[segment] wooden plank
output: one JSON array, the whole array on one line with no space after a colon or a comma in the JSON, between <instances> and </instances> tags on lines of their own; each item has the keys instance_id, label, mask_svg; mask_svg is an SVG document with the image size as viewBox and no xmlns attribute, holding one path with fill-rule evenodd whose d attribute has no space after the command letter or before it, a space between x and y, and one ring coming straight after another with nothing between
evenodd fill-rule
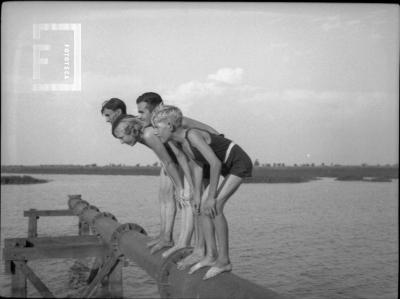
<instances>
[{"instance_id":1,"label":"wooden plank","mask_svg":"<svg viewBox=\"0 0 400 299\"><path fill-rule=\"evenodd\" d=\"M38 217L36 216L31 215L29 216L28 227L28 237L37 237L37 221Z\"/></svg>"},{"instance_id":2,"label":"wooden plank","mask_svg":"<svg viewBox=\"0 0 400 299\"><path fill-rule=\"evenodd\" d=\"M27 296L27 285L26 276L23 272L21 268L21 265L26 263L26 261L14 261L13 260L12 265L11 290L11 295L12 297L21 298L26 298Z\"/></svg>"},{"instance_id":3,"label":"wooden plank","mask_svg":"<svg viewBox=\"0 0 400 299\"><path fill-rule=\"evenodd\" d=\"M24 215L25 217L38 216L75 216L72 211L72 210L67 209L63 210L36 210L32 209L30 210L24 211Z\"/></svg>"},{"instance_id":4,"label":"wooden plank","mask_svg":"<svg viewBox=\"0 0 400 299\"><path fill-rule=\"evenodd\" d=\"M47 287L40 279L32 270L29 266L26 265L26 263L22 263L18 265L20 266L22 271L29 280L37 290L43 297L44 298L55 298L55 297Z\"/></svg>"},{"instance_id":5,"label":"wooden plank","mask_svg":"<svg viewBox=\"0 0 400 299\"><path fill-rule=\"evenodd\" d=\"M29 239L27 240L35 245L33 246L43 246L66 245L99 245L104 244L103 240L96 236L92 235L84 235L80 236L72 236L50 237L43 237L37 238Z\"/></svg>"},{"instance_id":6,"label":"wooden plank","mask_svg":"<svg viewBox=\"0 0 400 299\"><path fill-rule=\"evenodd\" d=\"M24 248L4 248L3 252L3 256L4 260L34 260L38 259L59 258L76 258L95 257L103 255L108 248L103 244L84 244L78 245L74 244L72 245L62 245L44 246L40 246Z\"/></svg>"},{"instance_id":7,"label":"wooden plank","mask_svg":"<svg viewBox=\"0 0 400 299\"><path fill-rule=\"evenodd\" d=\"M77 244L75 245L81 244L85 245L90 244L101 244L104 242L99 237L92 235L86 235L84 236L70 236L48 237L24 238L9 238L5 239L5 247L9 248L12 247L29 247L44 246L61 245L63 244L70 245ZM18 243L18 246L14 245Z\"/></svg>"},{"instance_id":8,"label":"wooden plank","mask_svg":"<svg viewBox=\"0 0 400 299\"><path fill-rule=\"evenodd\" d=\"M102 283L103 279L107 277L110 273L110 272L115 266L115 265L119 263L119 259L114 256L110 256L105 259L104 264L100 267L99 271L95 277L83 292L82 295L83 298L89 298L94 294L96 290ZM108 280L106 284L108 285Z\"/></svg>"},{"instance_id":9,"label":"wooden plank","mask_svg":"<svg viewBox=\"0 0 400 299\"><path fill-rule=\"evenodd\" d=\"M16 247L27 247L27 242L28 238L8 238L4 239L4 246L5 248Z\"/></svg>"}]
</instances>

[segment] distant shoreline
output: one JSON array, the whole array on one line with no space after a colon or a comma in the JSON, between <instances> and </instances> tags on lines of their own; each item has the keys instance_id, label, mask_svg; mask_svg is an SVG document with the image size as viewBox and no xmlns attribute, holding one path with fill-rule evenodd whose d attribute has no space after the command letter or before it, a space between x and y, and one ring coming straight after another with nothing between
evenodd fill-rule
<instances>
[{"instance_id":1,"label":"distant shoreline","mask_svg":"<svg viewBox=\"0 0 400 299\"><path fill-rule=\"evenodd\" d=\"M342 181L368 181L387 182L398 178L398 167L392 166L317 166L313 167L301 166L283 166L279 167L253 167L253 177L244 179L244 183L298 183L307 182L318 179L320 177L330 177ZM43 166L1 166L1 173L42 174L59 174L82 175L144 175L157 176L160 172L160 167L152 166L142 167L144 166L61 166L49 166L45 165Z\"/></svg>"},{"instance_id":2,"label":"distant shoreline","mask_svg":"<svg viewBox=\"0 0 400 299\"><path fill-rule=\"evenodd\" d=\"M24 175L25 176L1 176L1 185L20 185L31 184L46 183L50 180L46 180L34 178L33 177Z\"/></svg>"}]
</instances>

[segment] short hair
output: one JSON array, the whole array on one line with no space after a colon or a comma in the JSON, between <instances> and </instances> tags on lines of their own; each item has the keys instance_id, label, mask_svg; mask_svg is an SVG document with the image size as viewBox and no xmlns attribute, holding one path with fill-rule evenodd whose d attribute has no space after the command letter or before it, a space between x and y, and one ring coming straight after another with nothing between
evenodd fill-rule
<instances>
[{"instance_id":1,"label":"short hair","mask_svg":"<svg viewBox=\"0 0 400 299\"><path fill-rule=\"evenodd\" d=\"M121 100L117 98L112 98L108 100L103 102L101 110L101 113L102 115L105 109L109 109L113 111L116 111L117 109L121 109L122 114L126 114L126 104Z\"/></svg>"},{"instance_id":2,"label":"short hair","mask_svg":"<svg viewBox=\"0 0 400 299\"><path fill-rule=\"evenodd\" d=\"M182 122L183 116L182 112L178 107L170 105L163 105L158 108L153 112L151 120L153 126L155 126L155 123L166 120L172 125L174 130L182 126Z\"/></svg>"},{"instance_id":3,"label":"short hair","mask_svg":"<svg viewBox=\"0 0 400 299\"><path fill-rule=\"evenodd\" d=\"M112 124L112 135L117 138L118 138L115 133L115 131L119 125L124 124L126 124L126 127L124 129L124 133L127 134L132 134L133 132L133 136L137 139L139 138L143 127L143 123L135 116L128 114L120 114L115 120Z\"/></svg>"},{"instance_id":4,"label":"short hair","mask_svg":"<svg viewBox=\"0 0 400 299\"><path fill-rule=\"evenodd\" d=\"M147 107L151 113L157 106L158 106L163 103L163 100L160 95L154 92L146 92L138 97L136 101L136 104L138 104L142 102L145 102L147 105Z\"/></svg>"}]
</instances>

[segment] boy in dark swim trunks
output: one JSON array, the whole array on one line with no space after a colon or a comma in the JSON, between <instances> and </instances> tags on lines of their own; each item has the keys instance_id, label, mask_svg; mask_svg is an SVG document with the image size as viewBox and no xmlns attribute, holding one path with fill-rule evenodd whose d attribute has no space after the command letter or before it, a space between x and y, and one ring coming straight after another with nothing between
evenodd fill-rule
<instances>
[{"instance_id":1,"label":"boy in dark swim trunks","mask_svg":"<svg viewBox=\"0 0 400 299\"><path fill-rule=\"evenodd\" d=\"M152 115L152 122L156 134L162 142L171 142L181 149L191 161L190 166L194 184L194 199L201 208L201 222L206 244L206 256L189 270L190 274L206 266L211 266L202 279L208 279L221 273L232 270L229 255L228 225L223 212L224 205L240 186L244 178L252 175L252 161L242 148L235 144L230 140L221 136L199 129L185 129L182 125L182 112L176 106L164 106ZM209 165L210 179L207 197L200 200L200 192L203 168ZM219 175L225 176L219 188L218 187ZM216 239L217 237L219 245L217 250Z\"/></svg>"},{"instance_id":2,"label":"boy in dark swim trunks","mask_svg":"<svg viewBox=\"0 0 400 299\"><path fill-rule=\"evenodd\" d=\"M204 242L204 238L202 234L199 230L198 219L197 215L193 215L190 205L185 205L182 209L181 227L182 231L178 241L173 247L165 251L162 255L166 257L175 251L186 246L190 245L190 239L193 229L193 224L195 229L195 241L193 253L188 256L183 260L178 263L182 270L187 266L197 262L203 258L205 253ZM148 245L157 247L162 240L163 236L168 236L172 235L173 225L173 219L176 212L176 205L173 197L163 191L173 187L170 179L162 168L160 175L161 184L160 193L160 200L161 214L165 224L162 228L160 236L151 241ZM138 112L138 117L143 123L145 127L151 127L151 117L154 110L163 106L163 100L160 95L154 92L147 92L139 96L136 101ZM187 117L183 117L182 122L182 126L188 128L199 128L215 134L219 134L215 129L201 122ZM174 160L174 154L170 148L166 146L168 152Z\"/></svg>"}]
</instances>

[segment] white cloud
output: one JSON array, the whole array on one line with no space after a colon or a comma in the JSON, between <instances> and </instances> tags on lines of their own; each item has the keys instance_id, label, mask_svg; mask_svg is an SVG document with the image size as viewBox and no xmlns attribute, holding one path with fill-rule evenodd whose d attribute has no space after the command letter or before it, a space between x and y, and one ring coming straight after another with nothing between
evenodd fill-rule
<instances>
[{"instance_id":1,"label":"white cloud","mask_svg":"<svg viewBox=\"0 0 400 299\"><path fill-rule=\"evenodd\" d=\"M227 94L231 90L243 89L246 90L250 87L246 86L243 86L239 84L242 80L243 69L239 68L223 68L214 73L208 75L206 80L202 81L194 80L186 82L171 90L167 91L163 97L168 104L179 106L184 111L190 108L193 103L217 97L222 97Z\"/></svg>"},{"instance_id":2,"label":"white cloud","mask_svg":"<svg viewBox=\"0 0 400 299\"><path fill-rule=\"evenodd\" d=\"M223 68L218 70L215 74L212 74L208 75L208 79L209 79L230 84L238 84L242 82L243 69L239 68L231 69L233 68Z\"/></svg>"}]
</instances>

